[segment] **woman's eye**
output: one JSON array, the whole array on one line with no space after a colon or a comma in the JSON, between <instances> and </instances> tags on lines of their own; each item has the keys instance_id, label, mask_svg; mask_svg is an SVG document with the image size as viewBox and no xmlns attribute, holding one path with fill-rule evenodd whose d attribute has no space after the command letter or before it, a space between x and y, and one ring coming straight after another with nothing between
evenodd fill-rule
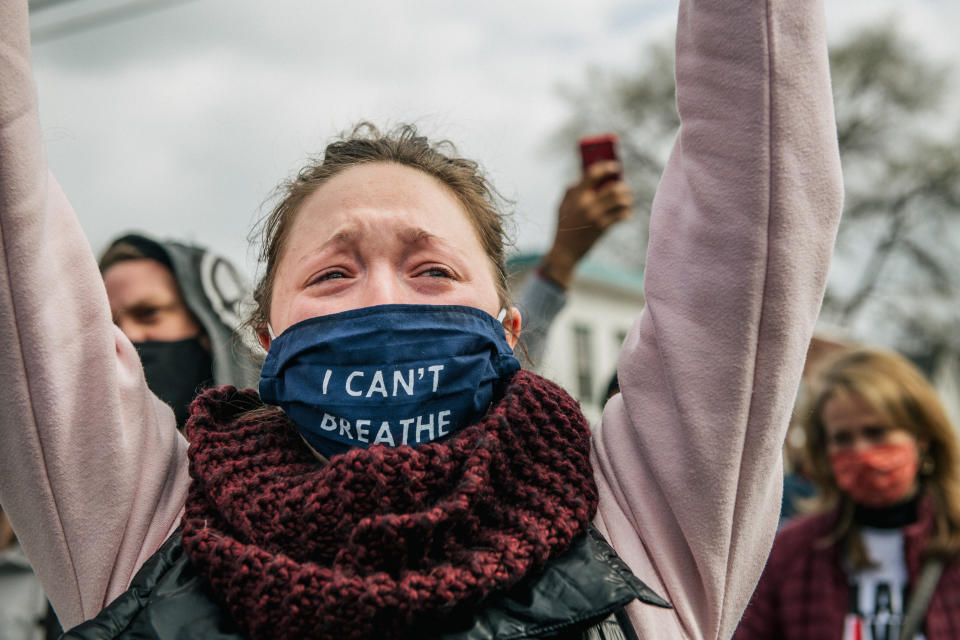
<instances>
[{"instance_id":1,"label":"woman's eye","mask_svg":"<svg viewBox=\"0 0 960 640\"><path fill-rule=\"evenodd\" d=\"M886 437L887 433L887 429L880 427L869 427L864 430L864 434L868 440L875 442L883 441Z\"/></svg>"},{"instance_id":2,"label":"woman's eye","mask_svg":"<svg viewBox=\"0 0 960 640\"><path fill-rule=\"evenodd\" d=\"M425 276L443 278L455 279L455 274L450 270L444 267L437 266L433 266L422 271L417 275L421 276Z\"/></svg>"},{"instance_id":3,"label":"woman's eye","mask_svg":"<svg viewBox=\"0 0 960 640\"><path fill-rule=\"evenodd\" d=\"M845 446L849 445L852 441L852 436L848 433L836 433L832 438L832 444L836 446Z\"/></svg>"},{"instance_id":4,"label":"woman's eye","mask_svg":"<svg viewBox=\"0 0 960 640\"><path fill-rule=\"evenodd\" d=\"M321 282L330 280L346 278L348 276L342 271L336 270L332 270L320 274L314 278L310 283L313 284Z\"/></svg>"}]
</instances>

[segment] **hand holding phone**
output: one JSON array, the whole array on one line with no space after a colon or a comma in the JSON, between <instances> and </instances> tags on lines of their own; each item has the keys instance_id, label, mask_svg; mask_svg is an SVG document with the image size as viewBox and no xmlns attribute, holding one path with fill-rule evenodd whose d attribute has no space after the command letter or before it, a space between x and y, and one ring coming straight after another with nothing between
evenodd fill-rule
<instances>
[{"instance_id":1,"label":"hand holding phone","mask_svg":"<svg viewBox=\"0 0 960 640\"><path fill-rule=\"evenodd\" d=\"M618 140L616 135L612 133L583 137L579 142L582 164L584 172L594 163L602 161L618 161L616 147ZM619 172L608 176L595 185L597 189L609 182L622 179L622 174Z\"/></svg>"},{"instance_id":2,"label":"hand holding phone","mask_svg":"<svg viewBox=\"0 0 960 640\"><path fill-rule=\"evenodd\" d=\"M632 216L633 194L628 185L622 181L622 171L587 171L590 167L598 162L617 161L616 146L617 137L612 134L582 138L579 142L584 171L580 179L566 190L557 212L557 224L554 242L543 259L538 270L540 275L564 289L569 287L577 264L612 225ZM610 182L619 182L601 190L601 186Z\"/></svg>"}]
</instances>

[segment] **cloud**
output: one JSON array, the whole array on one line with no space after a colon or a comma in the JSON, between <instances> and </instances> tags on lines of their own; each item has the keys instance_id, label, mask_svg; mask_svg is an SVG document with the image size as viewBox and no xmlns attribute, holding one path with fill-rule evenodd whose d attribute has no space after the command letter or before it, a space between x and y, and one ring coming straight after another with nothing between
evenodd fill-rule
<instances>
[{"instance_id":1,"label":"cloud","mask_svg":"<svg viewBox=\"0 0 960 640\"><path fill-rule=\"evenodd\" d=\"M588 65L612 68L631 67L643 42L666 37L675 19L676 2L603 0L593 2L510 0L464 3L435 0L390 3L371 0L320 3L303 0L196 0L36 45L34 62L50 164L74 205L94 248L130 227L209 244L251 271L245 235L275 183L292 173L307 155L319 152L330 137L363 117L381 123L414 120L429 134L453 138L466 156L479 158L503 192L518 202L518 246L543 248L552 235L554 208L570 175L570 160L546 153L543 142L564 119L567 107L556 91L559 84L580 84ZM879 0L873 3L828 2L828 23L834 38L887 11L897 11L906 29L938 55L959 55L953 38L958 10L953 2L918 1L903 9L901 3ZM75 0L34 15L36 29L109 7L105 0Z\"/></svg>"},{"instance_id":2,"label":"cloud","mask_svg":"<svg viewBox=\"0 0 960 640\"><path fill-rule=\"evenodd\" d=\"M527 246L553 228L551 211L568 176L562 174L564 164L542 157L541 142L564 116L564 106L554 91L559 82L578 76L585 60L630 55L636 46L628 28L608 36L618 2L574 3L500 1L459 6L446 2L406 3L357 2L336 5L293 1L269 3L200 1L82 32L37 46L34 56L51 165L65 187L94 246L101 246L115 233L133 227L209 243L246 265L245 232L272 185L295 169L306 155L319 151L330 136L363 117L386 123L413 119L430 133L456 139L465 154L480 158L506 194L516 199L526 220L518 243ZM74 14L98 11L102 3L78 0L69 7ZM48 25L65 17L43 12Z\"/></svg>"}]
</instances>

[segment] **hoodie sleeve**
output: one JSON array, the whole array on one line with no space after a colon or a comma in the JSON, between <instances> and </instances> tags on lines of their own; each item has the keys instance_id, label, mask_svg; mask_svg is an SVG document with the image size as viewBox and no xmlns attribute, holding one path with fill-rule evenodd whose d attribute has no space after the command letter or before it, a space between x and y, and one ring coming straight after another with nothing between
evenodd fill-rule
<instances>
[{"instance_id":1,"label":"hoodie sleeve","mask_svg":"<svg viewBox=\"0 0 960 640\"><path fill-rule=\"evenodd\" d=\"M676 48L677 101L682 124L654 202L645 283L646 306L629 333L618 366L622 393L609 401L594 436L594 465L602 498L596 524L640 577L672 602L673 611L633 605L628 610L642 637L730 638L759 578L776 530L782 480L780 451L821 299L841 207L842 189L821 2L813 0L680 0Z\"/></svg>"},{"instance_id":2,"label":"hoodie sleeve","mask_svg":"<svg viewBox=\"0 0 960 640\"><path fill-rule=\"evenodd\" d=\"M0 419L0 499L65 628L92 616L127 587L136 570L160 545L178 522L187 488L186 443L175 429L172 411L148 392L134 347L112 324L109 307L94 257L70 206L46 166L29 55L28 5L26 0L0 0L0 309L0 371L6 396Z\"/></svg>"},{"instance_id":3,"label":"hoodie sleeve","mask_svg":"<svg viewBox=\"0 0 960 640\"><path fill-rule=\"evenodd\" d=\"M542 361L550 329L556 317L567 303L567 292L558 286L547 281L535 271L528 275L515 300L523 321L523 329L519 338L520 347L514 350L525 360L524 366L529 366L536 370L543 367Z\"/></svg>"}]
</instances>

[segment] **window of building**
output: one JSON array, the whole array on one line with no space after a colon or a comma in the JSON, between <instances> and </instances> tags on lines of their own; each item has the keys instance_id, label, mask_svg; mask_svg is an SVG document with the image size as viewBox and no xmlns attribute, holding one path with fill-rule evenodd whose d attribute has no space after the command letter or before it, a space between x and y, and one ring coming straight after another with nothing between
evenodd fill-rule
<instances>
[{"instance_id":1,"label":"window of building","mask_svg":"<svg viewBox=\"0 0 960 640\"><path fill-rule=\"evenodd\" d=\"M575 367L578 401L585 403L592 403L594 398L593 388L594 384L593 371L593 355L591 333L591 328L585 325L577 324L573 326L574 340L574 347Z\"/></svg>"}]
</instances>

